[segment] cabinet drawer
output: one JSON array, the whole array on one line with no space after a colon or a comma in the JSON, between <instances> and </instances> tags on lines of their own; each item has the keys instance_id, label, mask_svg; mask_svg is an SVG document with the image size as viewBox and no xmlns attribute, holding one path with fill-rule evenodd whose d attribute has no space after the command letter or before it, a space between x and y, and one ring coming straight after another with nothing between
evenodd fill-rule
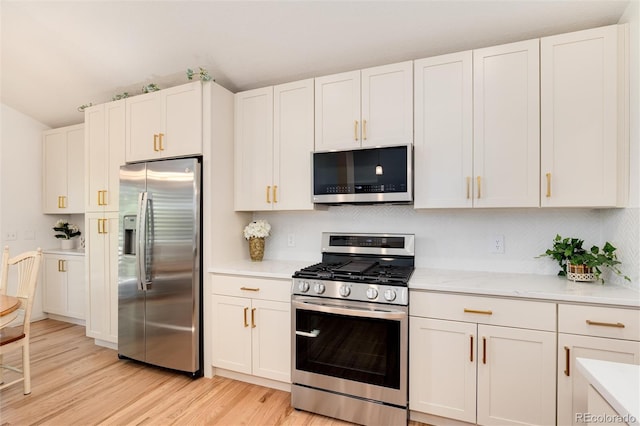
<instances>
[{"instance_id":1,"label":"cabinet drawer","mask_svg":"<svg viewBox=\"0 0 640 426\"><path fill-rule=\"evenodd\" d=\"M278 279L263 278L244 276L212 274L212 292L215 294L240 297L245 297L286 302L290 302L291 283L291 279L282 280Z\"/></svg>"},{"instance_id":2,"label":"cabinet drawer","mask_svg":"<svg viewBox=\"0 0 640 426\"><path fill-rule=\"evenodd\" d=\"M564 333L586 335L640 341L640 310L608 307L590 306L559 304L558 308L559 322L558 321L559 332Z\"/></svg>"},{"instance_id":3,"label":"cabinet drawer","mask_svg":"<svg viewBox=\"0 0 640 426\"><path fill-rule=\"evenodd\" d=\"M555 303L495 298L487 297L424 292L410 292L410 315L431 318L435 318L484 324L552 331L556 331L556 307Z\"/></svg>"}]
</instances>

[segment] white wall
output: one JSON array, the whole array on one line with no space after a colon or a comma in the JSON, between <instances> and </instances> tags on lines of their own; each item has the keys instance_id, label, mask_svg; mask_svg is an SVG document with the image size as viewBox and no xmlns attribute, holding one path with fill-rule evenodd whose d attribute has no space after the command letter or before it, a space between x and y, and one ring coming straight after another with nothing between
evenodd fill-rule
<instances>
[{"instance_id":1,"label":"white wall","mask_svg":"<svg viewBox=\"0 0 640 426\"><path fill-rule=\"evenodd\" d=\"M53 237L52 226L59 217L42 215L42 149L41 151L42 131L48 129L47 126L3 104L0 104L0 238L2 247L9 245L11 255L39 248L48 248L55 247L57 243ZM33 319L43 318L41 298L41 288L38 288L32 314ZM8 232L15 232L18 239L9 241L4 238ZM9 293L15 292L15 288L9 287Z\"/></svg>"},{"instance_id":2,"label":"white wall","mask_svg":"<svg viewBox=\"0 0 640 426\"><path fill-rule=\"evenodd\" d=\"M596 210L584 209L546 209L446 210L416 211L410 206L349 206L331 207L325 211L305 212L255 213L254 218L265 218L272 224L272 235L267 241L265 255L266 259L320 261L320 232L326 231L373 232L403 232L416 234L416 266L434 268L551 274L557 273L557 265L551 260L534 258L550 246L555 234L584 238L586 247L595 244L601 246L608 241L618 248L618 257L623 263L621 270L633 280L630 284L616 276L605 275L605 279L640 289L640 92L639 83L640 33L639 29L640 3L635 1L630 3L620 23L630 23L630 199L629 208ZM490 254L489 241L493 235L504 235L505 254ZM288 234L295 234L295 247L287 247Z\"/></svg>"}]
</instances>

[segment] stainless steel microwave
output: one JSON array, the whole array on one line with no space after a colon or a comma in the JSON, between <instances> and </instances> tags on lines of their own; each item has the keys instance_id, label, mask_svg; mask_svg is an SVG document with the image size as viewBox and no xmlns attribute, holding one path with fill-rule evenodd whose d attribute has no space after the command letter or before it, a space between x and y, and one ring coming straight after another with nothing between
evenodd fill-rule
<instances>
[{"instance_id":1,"label":"stainless steel microwave","mask_svg":"<svg viewBox=\"0 0 640 426\"><path fill-rule=\"evenodd\" d=\"M317 203L333 204L350 203L410 203L413 199L413 182L412 170L413 154L412 145L399 145L382 147L337 151L312 152L312 202Z\"/></svg>"}]
</instances>

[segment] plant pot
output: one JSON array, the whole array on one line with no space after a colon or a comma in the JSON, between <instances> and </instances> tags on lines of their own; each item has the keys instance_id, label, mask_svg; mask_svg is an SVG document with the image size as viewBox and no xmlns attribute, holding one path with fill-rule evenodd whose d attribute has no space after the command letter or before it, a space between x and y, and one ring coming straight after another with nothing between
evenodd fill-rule
<instances>
[{"instance_id":1,"label":"plant pot","mask_svg":"<svg viewBox=\"0 0 640 426\"><path fill-rule=\"evenodd\" d=\"M60 239L60 243L61 249L74 249L75 247L75 240L71 239Z\"/></svg>"},{"instance_id":2,"label":"plant pot","mask_svg":"<svg viewBox=\"0 0 640 426\"><path fill-rule=\"evenodd\" d=\"M572 281L587 282L594 282L598 280L592 268L585 265L575 265L567 262L567 279Z\"/></svg>"},{"instance_id":3,"label":"plant pot","mask_svg":"<svg viewBox=\"0 0 640 426\"><path fill-rule=\"evenodd\" d=\"M263 238L249 238L249 249L250 257L252 261L262 261L264 255L265 239Z\"/></svg>"}]
</instances>

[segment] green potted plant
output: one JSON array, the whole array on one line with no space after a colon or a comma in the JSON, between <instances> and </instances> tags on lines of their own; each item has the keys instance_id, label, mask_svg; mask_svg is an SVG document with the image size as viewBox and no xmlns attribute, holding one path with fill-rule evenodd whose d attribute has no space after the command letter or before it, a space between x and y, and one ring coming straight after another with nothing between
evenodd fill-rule
<instances>
[{"instance_id":1,"label":"green potted plant","mask_svg":"<svg viewBox=\"0 0 640 426\"><path fill-rule=\"evenodd\" d=\"M602 268L608 268L618 275L629 281L630 277L623 275L617 266L622 262L617 260L616 249L613 245L608 242L601 248L594 245L588 250L583 248L583 240L576 238L564 238L559 235L556 235L551 249L548 249L542 254L536 257L550 257L558 262L561 269L558 273L559 276L565 276L569 279L575 281L597 281L599 278L604 285L605 280L601 278Z\"/></svg>"}]
</instances>

